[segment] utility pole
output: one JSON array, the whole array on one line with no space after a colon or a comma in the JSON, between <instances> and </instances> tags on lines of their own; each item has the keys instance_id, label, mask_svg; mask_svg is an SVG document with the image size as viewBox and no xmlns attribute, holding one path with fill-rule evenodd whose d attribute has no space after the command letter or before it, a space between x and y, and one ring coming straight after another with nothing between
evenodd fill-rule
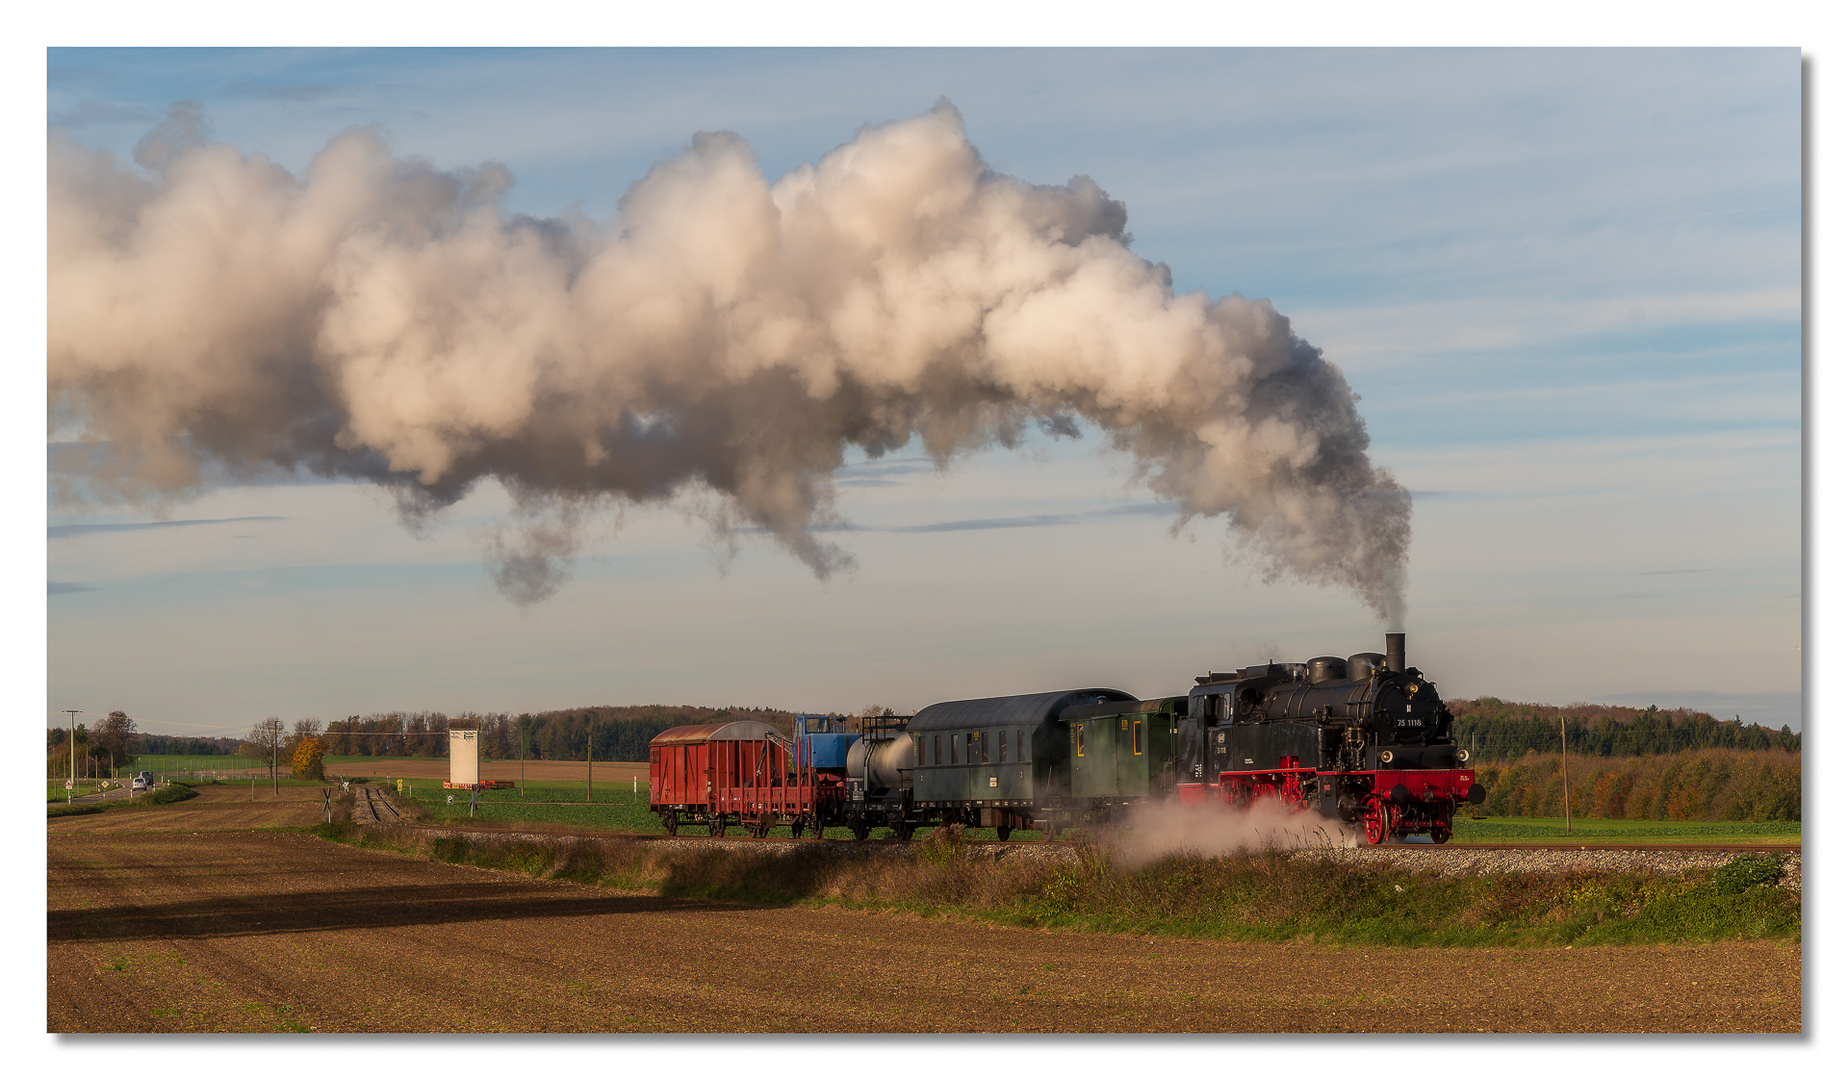
<instances>
[{"instance_id":1,"label":"utility pole","mask_svg":"<svg viewBox=\"0 0 1848 1080\"><path fill-rule=\"evenodd\" d=\"M524 755L527 733L525 729L524 716L516 721L520 759L520 796L523 801L526 791L524 764Z\"/></svg>"},{"instance_id":2,"label":"utility pole","mask_svg":"<svg viewBox=\"0 0 1848 1080\"><path fill-rule=\"evenodd\" d=\"M277 771L277 759L281 739L283 723L279 718L266 721L266 725L270 730L270 739L272 746L272 771L273 795L279 795L279 777Z\"/></svg>"},{"instance_id":3,"label":"utility pole","mask_svg":"<svg viewBox=\"0 0 1848 1080\"><path fill-rule=\"evenodd\" d=\"M70 777L67 786L67 805L73 800L74 794L76 774L75 753L76 748L74 731L75 723L75 716L82 710L62 710L70 714L68 748L70 763Z\"/></svg>"},{"instance_id":4,"label":"utility pole","mask_svg":"<svg viewBox=\"0 0 1848 1080\"><path fill-rule=\"evenodd\" d=\"M592 800L591 775L591 758L592 736L590 727L587 723L586 768L586 801L588 805Z\"/></svg>"},{"instance_id":5,"label":"utility pole","mask_svg":"<svg viewBox=\"0 0 1848 1080\"><path fill-rule=\"evenodd\" d=\"M1569 782L1567 771L1566 725L1563 713L1561 719L1562 753L1562 788L1564 793L1566 830L1569 835L1571 829Z\"/></svg>"}]
</instances>

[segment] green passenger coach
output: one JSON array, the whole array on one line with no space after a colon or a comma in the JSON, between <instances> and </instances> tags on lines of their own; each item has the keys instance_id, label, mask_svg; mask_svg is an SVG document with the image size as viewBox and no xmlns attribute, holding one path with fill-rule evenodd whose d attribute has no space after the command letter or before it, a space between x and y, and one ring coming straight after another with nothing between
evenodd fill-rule
<instances>
[{"instance_id":1,"label":"green passenger coach","mask_svg":"<svg viewBox=\"0 0 1848 1080\"><path fill-rule=\"evenodd\" d=\"M1043 828L1051 824L1069 793L1067 732L1057 719L1075 706L1124 707L1117 703L1135 703L1131 695L1112 689L1093 688L1032 695L944 702L928 706L913 716L906 729L917 749L912 794L913 806L940 820L959 818L970 826L995 828L1003 839L1014 829Z\"/></svg>"},{"instance_id":2,"label":"green passenger coach","mask_svg":"<svg viewBox=\"0 0 1848 1080\"><path fill-rule=\"evenodd\" d=\"M1136 702L1108 702L1065 710L1057 724L1066 730L1070 762L1070 798L1075 807L1094 816L1110 817L1112 808L1171 790L1176 780L1179 729L1188 712L1188 698L1178 697Z\"/></svg>"}]
</instances>

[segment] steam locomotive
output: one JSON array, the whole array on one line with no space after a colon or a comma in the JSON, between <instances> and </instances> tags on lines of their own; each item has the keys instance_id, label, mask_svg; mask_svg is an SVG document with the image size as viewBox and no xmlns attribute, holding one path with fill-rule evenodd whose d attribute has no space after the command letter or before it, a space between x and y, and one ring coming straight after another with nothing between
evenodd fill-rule
<instances>
[{"instance_id":1,"label":"steam locomotive","mask_svg":"<svg viewBox=\"0 0 1848 1080\"><path fill-rule=\"evenodd\" d=\"M1481 803L1485 794L1450 735L1451 717L1433 684L1405 661L1404 634L1387 634L1386 652L1316 657L1304 663L1269 663L1201 676L1186 695L1144 700L1115 689L1095 688L936 703L909 717L848 721L834 717L800 716L791 740L755 720L677 728L658 736L650 751L651 805L671 835L684 825L703 825L715 836L736 825L759 837L782 825L798 836L844 825L859 840L882 826L908 840L918 829L946 823L991 828L1004 840L1015 830L1037 829L1049 840L1069 826L1108 824L1139 804L1158 799L1241 808L1264 802L1354 825L1370 845L1419 833L1439 844L1450 840L1453 816L1464 802Z\"/></svg>"}]
</instances>

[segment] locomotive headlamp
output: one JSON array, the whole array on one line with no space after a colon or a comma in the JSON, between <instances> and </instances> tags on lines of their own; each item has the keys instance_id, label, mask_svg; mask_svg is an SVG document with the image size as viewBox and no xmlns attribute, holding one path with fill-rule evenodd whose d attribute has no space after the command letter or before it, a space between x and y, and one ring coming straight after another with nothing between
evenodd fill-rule
<instances>
[{"instance_id":1,"label":"locomotive headlamp","mask_svg":"<svg viewBox=\"0 0 1848 1080\"><path fill-rule=\"evenodd\" d=\"M1392 751L1388 750L1383 750L1378 757L1381 764L1390 764L1394 756Z\"/></svg>"},{"instance_id":2,"label":"locomotive headlamp","mask_svg":"<svg viewBox=\"0 0 1848 1080\"><path fill-rule=\"evenodd\" d=\"M1420 688L1419 684L1416 682L1412 682L1407 686L1408 693L1413 695L1417 694Z\"/></svg>"},{"instance_id":3,"label":"locomotive headlamp","mask_svg":"<svg viewBox=\"0 0 1848 1080\"><path fill-rule=\"evenodd\" d=\"M1466 762L1471 758L1468 749L1459 749L1457 752L1457 759L1460 764Z\"/></svg>"}]
</instances>

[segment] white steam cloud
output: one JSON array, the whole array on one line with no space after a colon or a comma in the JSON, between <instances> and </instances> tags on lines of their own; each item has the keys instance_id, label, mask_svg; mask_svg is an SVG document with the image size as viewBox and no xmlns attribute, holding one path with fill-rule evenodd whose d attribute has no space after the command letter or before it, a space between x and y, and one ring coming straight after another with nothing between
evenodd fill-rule
<instances>
[{"instance_id":1,"label":"white steam cloud","mask_svg":"<svg viewBox=\"0 0 1848 1080\"><path fill-rule=\"evenodd\" d=\"M1296 812L1273 801L1261 800L1239 810L1219 805L1186 806L1168 799L1134 805L1121 826L1105 833L1107 843L1125 867L1133 869L1171 855L1190 855L1203 858L1262 851L1359 846L1355 830L1313 812Z\"/></svg>"},{"instance_id":2,"label":"white steam cloud","mask_svg":"<svg viewBox=\"0 0 1848 1080\"><path fill-rule=\"evenodd\" d=\"M554 591L587 508L695 498L721 531L760 526L822 578L851 564L851 555L818 534L832 517L833 475L851 444L876 457L917 438L940 463L1038 425L1068 435L1084 417L1133 458L1141 480L1190 518L1220 515L1267 574L1354 589L1381 618L1396 622L1411 510L1407 491L1367 458L1368 437L1346 380L1264 300L1174 293L1167 271L1130 251L1125 208L1086 177L1042 187L987 170L950 105L858 134L848 143L772 182L738 136L703 132L632 186L610 222L509 214L499 204L512 179L500 165L451 172L392 155L377 135L355 130L334 138L299 178L264 158L207 139L199 107L183 104L136 148L137 168L53 134L49 178L49 387L54 411L113 443L117 468L89 478L90 491L142 501L196 492L208 470L304 469L388 485L412 517L452 504L485 477L500 480L531 516L555 511L560 523L494 545L502 588L524 603Z\"/></svg>"}]
</instances>

